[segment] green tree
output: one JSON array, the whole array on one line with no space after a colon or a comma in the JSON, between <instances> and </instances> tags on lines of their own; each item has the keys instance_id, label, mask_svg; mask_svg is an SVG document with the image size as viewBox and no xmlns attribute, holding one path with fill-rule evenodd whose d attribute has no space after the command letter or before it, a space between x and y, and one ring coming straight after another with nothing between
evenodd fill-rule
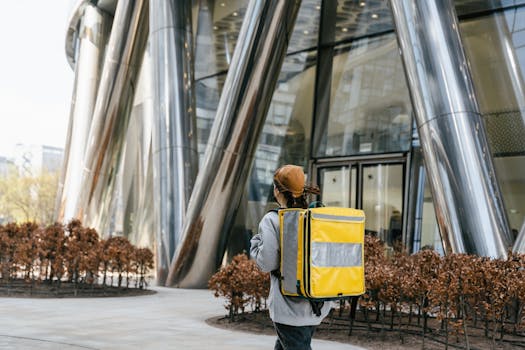
<instances>
[{"instance_id":1,"label":"green tree","mask_svg":"<svg viewBox=\"0 0 525 350\"><path fill-rule=\"evenodd\" d=\"M22 177L15 171L11 171L6 177L0 177L0 218L4 218L5 221L18 221L16 222L28 221L37 222L41 224L49 224L53 223L54 217L55 201L57 193L59 176L58 172L50 172L44 171L40 175L28 177L29 176Z\"/></svg>"}]
</instances>

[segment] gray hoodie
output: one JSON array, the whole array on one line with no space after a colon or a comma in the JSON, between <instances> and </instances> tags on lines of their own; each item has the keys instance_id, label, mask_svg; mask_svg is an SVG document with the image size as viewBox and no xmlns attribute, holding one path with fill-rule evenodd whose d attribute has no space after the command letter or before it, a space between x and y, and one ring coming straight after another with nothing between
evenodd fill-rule
<instances>
[{"instance_id":1,"label":"gray hoodie","mask_svg":"<svg viewBox=\"0 0 525 350\"><path fill-rule=\"evenodd\" d=\"M283 296L280 290L278 278L272 274L268 303L270 317L274 322L294 326L305 326L318 325L326 317L330 310L332 302L325 302L320 317L316 316L313 312L309 300L298 297L289 297ZM269 212L264 216L259 224L258 233L251 240L250 256L256 260L257 264L262 271L269 272L279 269L280 259L279 230L279 219L277 212Z\"/></svg>"}]
</instances>

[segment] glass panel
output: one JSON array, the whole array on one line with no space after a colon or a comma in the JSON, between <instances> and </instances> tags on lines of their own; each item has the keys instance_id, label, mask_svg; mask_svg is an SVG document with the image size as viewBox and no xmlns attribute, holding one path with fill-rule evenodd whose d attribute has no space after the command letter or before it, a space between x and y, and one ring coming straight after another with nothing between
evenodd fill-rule
<instances>
[{"instance_id":1,"label":"glass panel","mask_svg":"<svg viewBox=\"0 0 525 350\"><path fill-rule=\"evenodd\" d=\"M501 0L497 1L479 0L456 0L455 3L456 10L458 15L466 15L490 10L503 8L514 5L525 4L525 0Z\"/></svg>"},{"instance_id":2,"label":"glass panel","mask_svg":"<svg viewBox=\"0 0 525 350\"><path fill-rule=\"evenodd\" d=\"M498 181L505 205L511 229L515 235L520 228L525 216L525 150L525 7L520 7L477 18L461 21L460 26L464 47L471 66L472 74L481 112L484 118L487 135L493 157Z\"/></svg>"},{"instance_id":3,"label":"glass panel","mask_svg":"<svg viewBox=\"0 0 525 350\"><path fill-rule=\"evenodd\" d=\"M421 236L421 240L419 243L420 250L428 249L435 250L442 255L444 254L441 238L436 218L435 211L428 181L425 181L424 195L422 213ZM414 242L416 247L419 242Z\"/></svg>"},{"instance_id":4,"label":"glass panel","mask_svg":"<svg viewBox=\"0 0 525 350\"><path fill-rule=\"evenodd\" d=\"M234 0L226 1L206 1L207 5L202 5L198 16L195 47L195 79L198 79L227 70L229 66L237 39L247 7L248 0Z\"/></svg>"},{"instance_id":5,"label":"glass panel","mask_svg":"<svg viewBox=\"0 0 525 350\"><path fill-rule=\"evenodd\" d=\"M201 79L208 76L226 71L229 67L248 4L248 0L218 0L216 1L207 1L207 4L200 7L197 24L195 70L195 79ZM287 51L291 53L316 47L319 27L319 12L321 0L306 0L302 2Z\"/></svg>"},{"instance_id":6,"label":"glass panel","mask_svg":"<svg viewBox=\"0 0 525 350\"><path fill-rule=\"evenodd\" d=\"M303 167L306 174L308 170L309 150L313 107L313 103L307 103L313 100L313 96L315 76L315 60L316 52L304 52L286 57L278 81L256 151L246 197L247 202L243 203L244 218L238 218L239 222L244 222L248 231L256 232L258 223L267 210L277 206L273 196L273 188L272 184L274 171L283 164L295 164Z\"/></svg>"},{"instance_id":7,"label":"glass panel","mask_svg":"<svg viewBox=\"0 0 525 350\"><path fill-rule=\"evenodd\" d=\"M510 226L514 237L515 238L525 218L525 182L524 178L525 170L525 160L523 156L518 156L514 157L499 157L494 159L494 163L498 174L498 179L500 184L500 188L505 204Z\"/></svg>"},{"instance_id":8,"label":"glass panel","mask_svg":"<svg viewBox=\"0 0 525 350\"><path fill-rule=\"evenodd\" d=\"M333 63L330 113L327 125L318 148L315 153L320 157L407 151L410 145L411 127L411 104L395 37L392 33L379 38L366 39L338 47Z\"/></svg>"},{"instance_id":9,"label":"glass panel","mask_svg":"<svg viewBox=\"0 0 525 350\"><path fill-rule=\"evenodd\" d=\"M332 25L335 23L336 28L335 32L336 34L335 38L336 42L353 38L368 36L375 34L394 30L390 8L388 6L388 1L366 0L339 0L337 7L337 15L326 25ZM525 4L525 0L510 0L490 1L486 0L482 1L478 0L456 0L455 5L458 15L466 15L523 4Z\"/></svg>"},{"instance_id":10,"label":"glass panel","mask_svg":"<svg viewBox=\"0 0 525 350\"><path fill-rule=\"evenodd\" d=\"M460 29L467 56L471 64L472 75L482 111L485 114L501 113L503 111L517 111L525 109L525 7L511 10L461 22ZM513 119L512 115L505 118Z\"/></svg>"},{"instance_id":11,"label":"glass panel","mask_svg":"<svg viewBox=\"0 0 525 350\"><path fill-rule=\"evenodd\" d=\"M321 200L325 206L350 207L350 192L354 192L354 187L350 189L350 175L349 166L341 166L343 167L331 168L323 168L319 170L319 185L321 189Z\"/></svg>"},{"instance_id":12,"label":"glass panel","mask_svg":"<svg viewBox=\"0 0 525 350\"><path fill-rule=\"evenodd\" d=\"M289 43L288 52L291 53L310 48L313 48L317 46L319 28L320 12L321 0L305 0L307 1L302 1L291 38Z\"/></svg>"},{"instance_id":13,"label":"glass panel","mask_svg":"<svg viewBox=\"0 0 525 350\"><path fill-rule=\"evenodd\" d=\"M387 1L343 0L345 1L338 1L337 12L337 16L334 21L336 26L336 41L365 36L387 31L393 31L393 25L391 12Z\"/></svg>"},{"instance_id":14,"label":"glass panel","mask_svg":"<svg viewBox=\"0 0 525 350\"><path fill-rule=\"evenodd\" d=\"M366 221L365 228L368 234L376 235L390 247L400 243L402 239L402 221L403 199L403 164L379 164L377 165L368 165L363 167L362 193L363 209L366 214Z\"/></svg>"},{"instance_id":15,"label":"glass panel","mask_svg":"<svg viewBox=\"0 0 525 350\"><path fill-rule=\"evenodd\" d=\"M203 157L215 116L224 82L227 75L223 74L205 79L196 82L195 86L196 102L197 132L198 150L201 162Z\"/></svg>"},{"instance_id":16,"label":"glass panel","mask_svg":"<svg viewBox=\"0 0 525 350\"><path fill-rule=\"evenodd\" d=\"M352 194L351 192L350 201L350 207L353 208L357 208L357 170L356 166L352 166L351 171L351 176L350 181L351 179L351 187L350 187Z\"/></svg>"}]
</instances>

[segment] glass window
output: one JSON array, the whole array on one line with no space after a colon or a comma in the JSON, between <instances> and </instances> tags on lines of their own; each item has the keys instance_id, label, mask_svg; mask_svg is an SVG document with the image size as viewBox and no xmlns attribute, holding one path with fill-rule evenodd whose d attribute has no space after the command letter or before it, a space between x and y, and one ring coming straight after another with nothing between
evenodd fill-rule
<instances>
[{"instance_id":1,"label":"glass window","mask_svg":"<svg viewBox=\"0 0 525 350\"><path fill-rule=\"evenodd\" d=\"M350 202L349 198L350 186L349 188L350 176L349 166L344 166L339 168L326 168L320 170L319 179L319 185L322 190L321 199L325 205L330 206L349 207Z\"/></svg>"},{"instance_id":2,"label":"glass window","mask_svg":"<svg viewBox=\"0 0 525 350\"><path fill-rule=\"evenodd\" d=\"M485 11L503 8L514 5L525 4L525 0L507 0L491 1L483 0L485 1L475 0L455 0L455 5L458 16L467 15L475 13L479 13Z\"/></svg>"},{"instance_id":3,"label":"glass window","mask_svg":"<svg viewBox=\"0 0 525 350\"><path fill-rule=\"evenodd\" d=\"M215 1L208 1L206 5L201 5L197 21L196 40L195 79L201 79L208 76L227 71L231 62L234 50L248 5L248 0L219 0ZM306 0L301 3L287 52L291 53L316 47L319 27L319 12L321 0Z\"/></svg>"},{"instance_id":4,"label":"glass window","mask_svg":"<svg viewBox=\"0 0 525 350\"><path fill-rule=\"evenodd\" d=\"M332 206L356 208L356 192L357 188L356 183L356 166L344 165L346 166L323 168L319 169L319 177L318 184L321 189L321 201L326 206Z\"/></svg>"},{"instance_id":5,"label":"glass window","mask_svg":"<svg viewBox=\"0 0 525 350\"><path fill-rule=\"evenodd\" d=\"M217 109L222 89L226 75L222 74L205 79L196 82L195 86L196 106L198 152L201 160L204 154Z\"/></svg>"},{"instance_id":6,"label":"glass window","mask_svg":"<svg viewBox=\"0 0 525 350\"><path fill-rule=\"evenodd\" d=\"M207 4L202 5L198 14L195 44L195 79L200 79L204 77L222 72L228 69L237 39L244 17L249 0L236 0L234 1L214 1L202 2Z\"/></svg>"},{"instance_id":7,"label":"glass window","mask_svg":"<svg viewBox=\"0 0 525 350\"><path fill-rule=\"evenodd\" d=\"M519 7L477 18L461 21L460 27L464 46L469 60L481 112L484 118L486 132L493 156L496 173L512 231L516 234L520 229L525 217L525 139L525 7Z\"/></svg>"},{"instance_id":8,"label":"glass window","mask_svg":"<svg viewBox=\"0 0 525 350\"><path fill-rule=\"evenodd\" d=\"M319 33L319 25L321 0L307 0L301 2L301 6L299 10L294 28L287 51L291 53L307 49L316 47Z\"/></svg>"},{"instance_id":9,"label":"glass window","mask_svg":"<svg viewBox=\"0 0 525 350\"><path fill-rule=\"evenodd\" d=\"M365 228L367 233L378 237L390 247L400 244L402 240L402 223L403 201L403 164L375 164L363 166L362 175L362 208L366 214L366 219Z\"/></svg>"},{"instance_id":10,"label":"glass window","mask_svg":"<svg viewBox=\"0 0 525 350\"><path fill-rule=\"evenodd\" d=\"M429 184L427 180L425 180L423 203L421 210L421 228L419 239L414 242L414 247L418 250L424 250L429 249L437 251L439 254L444 255L443 245L436 218L434 206Z\"/></svg>"},{"instance_id":11,"label":"glass window","mask_svg":"<svg viewBox=\"0 0 525 350\"><path fill-rule=\"evenodd\" d=\"M337 12L335 20L335 40L339 41L352 38L361 37L387 31L393 31L393 25L391 11L387 1L345 0L347 1L338 1Z\"/></svg>"},{"instance_id":12,"label":"glass window","mask_svg":"<svg viewBox=\"0 0 525 350\"><path fill-rule=\"evenodd\" d=\"M272 184L274 171L283 164L294 164L302 166L306 173L308 170L309 150L313 105L313 97L315 74L315 52L305 52L286 57L278 81L256 151L247 191L247 203L243 204L245 215L244 219L247 229L256 232L259 221L269 208L274 208L278 205L274 201Z\"/></svg>"},{"instance_id":13,"label":"glass window","mask_svg":"<svg viewBox=\"0 0 525 350\"><path fill-rule=\"evenodd\" d=\"M394 33L380 37L365 39L337 47L333 62L329 117L324 126L319 126L319 130L324 133L315 154L320 157L325 157L406 151L410 148L411 132L411 104Z\"/></svg>"}]
</instances>

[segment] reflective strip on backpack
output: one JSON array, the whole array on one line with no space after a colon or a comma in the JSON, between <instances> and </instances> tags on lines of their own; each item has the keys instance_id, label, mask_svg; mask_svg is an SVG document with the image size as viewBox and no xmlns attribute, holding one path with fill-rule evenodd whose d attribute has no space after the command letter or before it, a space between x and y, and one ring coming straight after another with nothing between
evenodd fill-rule
<instances>
[{"instance_id":1,"label":"reflective strip on backpack","mask_svg":"<svg viewBox=\"0 0 525 350\"><path fill-rule=\"evenodd\" d=\"M358 243L344 243L322 242L311 242L311 262L312 266L321 267L349 267L362 266L362 244Z\"/></svg>"},{"instance_id":2,"label":"reflective strip on backpack","mask_svg":"<svg viewBox=\"0 0 525 350\"><path fill-rule=\"evenodd\" d=\"M363 222L365 217L361 216L351 216L333 215L329 214L313 213L312 211L312 218L314 219L331 220L338 221L359 222Z\"/></svg>"},{"instance_id":3,"label":"reflective strip on backpack","mask_svg":"<svg viewBox=\"0 0 525 350\"><path fill-rule=\"evenodd\" d=\"M282 281L282 288L289 293L297 293L297 263L298 243L299 217L301 213L300 211L289 211L284 213L283 220L283 226L282 235L283 245L282 260L283 266L281 267L283 280Z\"/></svg>"}]
</instances>

